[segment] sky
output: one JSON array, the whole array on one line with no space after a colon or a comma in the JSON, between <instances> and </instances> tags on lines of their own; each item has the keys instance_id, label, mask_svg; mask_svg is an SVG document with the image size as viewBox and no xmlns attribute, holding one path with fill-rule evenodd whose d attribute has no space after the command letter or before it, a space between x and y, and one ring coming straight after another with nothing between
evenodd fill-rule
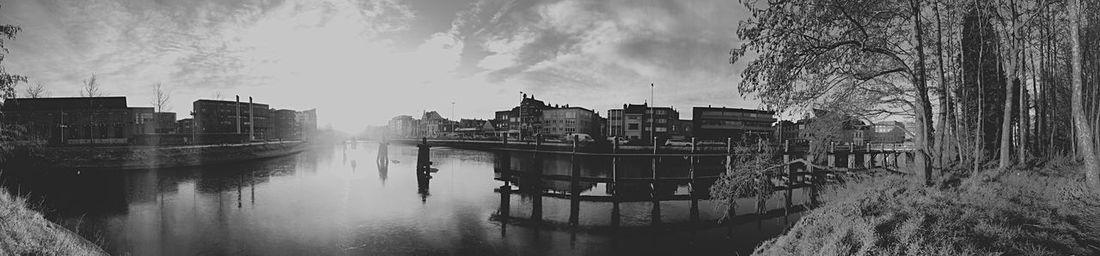
<instances>
[{"instance_id":1,"label":"sky","mask_svg":"<svg viewBox=\"0 0 1100 256\"><path fill-rule=\"evenodd\" d=\"M606 116L607 110L650 100L650 84L654 84L655 105L676 107L684 119L690 119L692 106L760 107L755 99L740 96L737 87L745 63L729 64L729 50L739 45L735 29L748 13L737 0L652 1L648 0L559 0L535 1L474 0L17 0L0 2L0 24L14 24L24 29L6 45L10 50L3 63L8 72L28 76L31 83L43 83L50 97L78 96L82 81L95 74L105 95L127 96L129 106L152 106L153 85L160 83L172 93L168 111L179 113L177 118L186 118L196 99L233 99L236 94L281 109L317 109L319 124L348 132L360 131L369 125L381 125L396 115L418 115L433 109L445 117L493 119L493 111L510 109L519 103L523 92L551 104L565 104L593 109Z\"/></svg>"}]
</instances>

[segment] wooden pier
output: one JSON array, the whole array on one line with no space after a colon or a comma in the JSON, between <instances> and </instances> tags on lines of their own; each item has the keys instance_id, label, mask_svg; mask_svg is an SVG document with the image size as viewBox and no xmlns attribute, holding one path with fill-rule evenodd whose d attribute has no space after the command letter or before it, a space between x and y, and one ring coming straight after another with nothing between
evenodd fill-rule
<instances>
[{"instance_id":1,"label":"wooden pier","mask_svg":"<svg viewBox=\"0 0 1100 256\"><path fill-rule=\"evenodd\" d=\"M505 151L503 168L498 169L500 176L496 179L505 183L493 191L500 193L500 208L492 219L509 223L529 223L538 225L557 226L561 224L543 220L543 197L570 200L568 227L577 227L579 222L580 202L612 203L610 228L621 227L620 203L637 202L651 202L652 225L662 225L660 203L667 201L690 201L689 216L692 228L699 226L699 200L710 200L709 190L696 188L702 183L713 184L721 175L697 175L697 163L703 158L721 158L727 173L733 171L731 160L736 156L728 142L725 153L697 153L694 146L689 153L659 153L655 147L651 153L618 153L618 144L608 153L594 153L578 152L575 143L572 151L540 151L540 143L536 143L533 149L513 149ZM782 170L770 172L769 179L776 191L784 191L784 208L770 210L766 209L763 197L758 197L756 212L739 215L735 214L732 207L728 218L715 226L726 226L801 212L818 204L817 191L819 186L832 182L843 181L848 177L884 174L906 174L898 167L906 165L908 151L896 148L890 149L867 145L863 147L841 147L829 144L825 161L814 161L813 156L802 152L791 151L787 144L778 153L783 159L781 165L773 167ZM610 159L610 175L595 177L581 175L577 159L582 156L606 157ZM650 162L650 175L646 177L621 177L620 161L625 158L648 158ZM687 176L669 177L660 175L658 163L663 158L687 158ZM545 174L542 169L542 161L546 155L569 155L570 174ZM529 217L511 216L510 195L523 195L531 198L532 210ZM584 195L580 182L608 184L609 192L605 195ZM687 184L689 192L685 194L658 195L658 185L671 184ZM629 184L648 184L651 192L643 196L622 194L619 188ZM810 188L810 205L792 205L793 189ZM512 154L530 159L530 167L525 171L513 170L510 163ZM569 190L557 191L543 188L543 181L570 182ZM513 180L522 182L524 186L512 187ZM583 227L590 229L599 227Z\"/></svg>"}]
</instances>

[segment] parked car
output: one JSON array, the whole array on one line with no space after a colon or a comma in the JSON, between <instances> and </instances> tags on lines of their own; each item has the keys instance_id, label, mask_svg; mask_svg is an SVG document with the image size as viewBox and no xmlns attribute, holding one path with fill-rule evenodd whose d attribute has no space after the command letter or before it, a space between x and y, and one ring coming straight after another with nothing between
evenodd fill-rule
<instances>
[{"instance_id":1,"label":"parked car","mask_svg":"<svg viewBox=\"0 0 1100 256\"><path fill-rule=\"evenodd\" d=\"M680 140L671 139L666 141L664 145L667 146L690 147L691 146L691 142Z\"/></svg>"}]
</instances>

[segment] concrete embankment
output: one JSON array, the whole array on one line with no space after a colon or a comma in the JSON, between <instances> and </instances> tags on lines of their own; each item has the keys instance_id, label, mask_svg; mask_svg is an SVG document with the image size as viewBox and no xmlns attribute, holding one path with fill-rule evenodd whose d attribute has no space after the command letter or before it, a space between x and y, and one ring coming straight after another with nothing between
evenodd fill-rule
<instances>
[{"instance_id":1,"label":"concrete embankment","mask_svg":"<svg viewBox=\"0 0 1100 256\"><path fill-rule=\"evenodd\" d=\"M48 147L25 149L18 152L10 159L12 165L32 168L49 169L106 169L119 170L181 167L217 164L282 156L301 152L307 147L306 143L298 141L285 141L283 142L271 142L236 144L176 146L157 147L153 146L107 147Z\"/></svg>"},{"instance_id":2,"label":"concrete embankment","mask_svg":"<svg viewBox=\"0 0 1100 256\"><path fill-rule=\"evenodd\" d=\"M432 146L480 150L532 150L536 148L536 143L532 141L509 141L505 143L501 141L469 140L452 140L430 139L427 142ZM605 142L589 142L579 144L578 152L601 153L607 153L611 152L612 144ZM560 151L565 152L572 151L574 145L570 142L545 142L537 146L539 150L548 151ZM652 153L654 149L650 146L630 145L620 145L616 152L623 153ZM682 147L662 146L657 149L657 153L687 153L691 151L690 147ZM703 153L719 153L728 151L725 146L707 146L696 148L696 152ZM406 145L414 145L422 142L416 139L394 139L388 141L392 143Z\"/></svg>"}]
</instances>

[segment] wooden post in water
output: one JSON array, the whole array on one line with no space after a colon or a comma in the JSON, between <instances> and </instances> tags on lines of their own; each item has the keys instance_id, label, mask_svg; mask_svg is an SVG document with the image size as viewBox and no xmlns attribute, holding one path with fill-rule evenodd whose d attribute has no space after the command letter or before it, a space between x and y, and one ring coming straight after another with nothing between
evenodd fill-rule
<instances>
[{"instance_id":1,"label":"wooden post in water","mask_svg":"<svg viewBox=\"0 0 1100 256\"><path fill-rule=\"evenodd\" d=\"M814 158L813 154L808 153L806 156L806 169L810 176L810 189L811 205L816 207L817 203L818 191L818 187L821 182L821 178L818 173L815 172L814 163Z\"/></svg>"},{"instance_id":2,"label":"wooden post in water","mask_svg":"<svg viewBox=\"0 0 1100 256\"><path fill-rule=\"evenodd\" d=\"M611 187L611 194L612 202L613 206L611 216L611 227L618 227L620 224L620 198L618 189L619 185L617 177L617 163L618 157L616 156L619 145L618 138L613 143L611 160L612 162L611 174L612 178L612 183L608 185Z\"/></svg>"},{"instance_id":3,"label":"wooden post in water","mask_svg":"<svg viewBox=\"0 0 1100 256\"><path fill-rule=\"evenodd\" d=\"M789 141L785 141L784 145L783 156L783 161L784 169L787 179L785 186L785 199L784 214L789 215L791 210L792 202L793 188L793 184L795 184L795 177L789 164L790 160Z\"/></svg>"},{"instance_id":4,"label":"wooden post in water","mask_svg":"<svg viewBox=\"0 0 1100 256\"><path fill-rule=\"evenodd\" d=\"M651 163L651 190L652 212L651 210L652 222L654 224L659 224L661 221L660 205L660 201L657 188L658 188L657 162L658 158L657 153L657 146L656 141L657 137L653 136L653 140Z\"/></svg>"},{"instance_id":5,"label":"wooden post in water","mask_svg":"<svg viewBox=\"0 0 1100 256\"><path fill-rule=\"evenodd\" d=\"M527 186L532 186L533 195L532 196L532 208L531 219L537 223L541 222L543 214L542 209L543 208L542 201L543 192L542 185L543 180L542 173L542 154L538 151L541 145L541 140L536 136L535 152L532 153L533 158L532 163L532 174L530 174L532 184L527 184Z\"/></svg>"},{"instance_id":6,"label":"wooden post in water","mask_svg":"<svg viewBox=\"0 0 1100 256\"><path fill-rule=\"evenodd\" d=\"M576 162L577 142L579 135L573 135L572 152L570 159L571 170L570 175L570 217L569 222L571 226L576 226L579 222L579 213L580 193L578 177L579 175L579 169Z\"/></svg>"},{"instance_id":7,"label":"wooden post in water","mask_svg":"<svg viewBox=\"0 0 1100 256\"><path fill-rule=\"evenodd\" d=\"M691 201L690 211L689 214L692 225L695 225L699 219L698 202L696 187L696 180L695 165L696 161L695 157L696 149L696 138L692 136L691 141L691 155L689 158L689 197Z\"/></svg>"}]
</instances>

